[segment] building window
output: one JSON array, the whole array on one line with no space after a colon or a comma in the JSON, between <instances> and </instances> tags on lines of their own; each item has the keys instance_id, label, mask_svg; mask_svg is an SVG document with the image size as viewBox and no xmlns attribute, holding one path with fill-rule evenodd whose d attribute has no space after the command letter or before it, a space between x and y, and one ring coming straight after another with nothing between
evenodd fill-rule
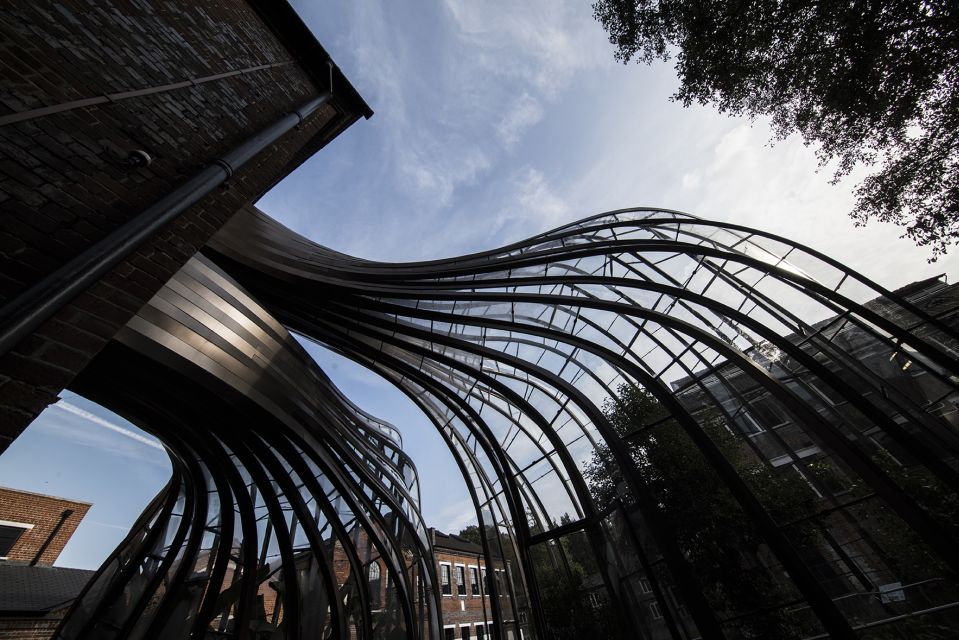
<instances>
[{"instance_id":1,"label":"building window","mask_svg":"<svg viewBox=\"0 0 959 640\"><path fill-rule=\"evenodd\" d=\"M441 583L441 593L445 596L451 596L452 592L451 581L451 565L448 563L440 563Z\"/></svg>"},{"instance_id":2,"label":"building window","mask_svg":"<svg viewBox=\"0 0 959 640\"><path fill-rule=\"evenodd\" d=\"M651 584L647 579L643 578L644 579L640 579L640 586L643 593L647 594L652 592Z\"/></svg>"},{"instance_id":3,"label":"building window","mask_svg":"<svg viewBox=\"0 0 959 640\"><path fill-rule=\"evenodd\" d=\"M444 640L456 640L455 631L455 627L450 626L448 627L444 627Z\"/></svg>"},{"instance_id":4,"label":"building window","mask_svg":"<svg viewBox=\"0 0 959 640\"><path fill-rule=\"evenodd\" d=\"M456 569L457 589L458 595L463 596L467 595L467 590L465 572L465 565L456 565Z\"/></svg>"},{"instance_id":5,"label":"building window","mask_svg":"<svg viewBox=\"0 0 959 640\"><path fill-rule=\"evenodd\" d=\"M370 603L370 607L375 610L381 608L380 587L380 582L381 572L378 563L374 561L369 565L368 574L368 580Z\"/></svg>"},{"instance_id":6,"label":"building window","mask_svg":"<svg viewBox=\"0 0 959 640\"><path fill-rule=\"evenodd\" d=\"M0 521L0 557L6 557L24 532L34 527L28 524Z\"/></svg>"},{"instance_id":7,"label":"building window","mask_svg":"<svg viewBox=\"0 0 959 640\"><path fill-rule=\"evenodd\" d=\"M460 629L461 633L461 640L470 640L471 637L469 625L468 624L464 625L461 625Z\"/></svg>"},{"instance_id":8,"label":"building window","mask_svg":"<svg viewBox=\"0 0 959 640\"><path fill-rule=\"evenodd\" d=\"M477 623L475 626L476 640L485 640L485 626L481 623Z\"/></svg>"},{"instance_id":9,"label":"building window","mask_svg":"<svg viewBox=\"0 0 959 640\"><path fill-rule=\"evenodd\" d=\"M469 566L470 578L470 591L472 596L479 596L480 594L479 585L478 568L474 566Z\"/></svg>"},{"instance_id":10,"label":"building window","mask_svg":"<svg viewBox=\"0 0 959 640\"><path fill-rule=\"evenodd\" d=\"M488 576L487 571L484 566L481 570L481 576L484 592L484 594L488 596L490 593L490 585Z\"/></svg>"},{"instance_id":11,"label":"building window","mask_svg":"<svg viewBox=\"0 0 959 640\"><path fill-rule=\"evenodd\" d=\"M654 602L649 604L649 608L650 614L652 618L657 620L663 618L663 616L658 603Z\"/></svg>"}]
</instances>

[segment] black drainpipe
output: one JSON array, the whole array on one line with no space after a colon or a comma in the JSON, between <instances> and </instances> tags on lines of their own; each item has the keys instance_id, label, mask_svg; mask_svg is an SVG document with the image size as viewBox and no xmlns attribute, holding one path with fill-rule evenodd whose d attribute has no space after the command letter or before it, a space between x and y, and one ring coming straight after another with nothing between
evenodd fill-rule
<instances>
[{"instance_id":1,"label":"black drainpipe","mask_svg":"<svg viewBox=\"0 0 959 640\"><path fill-rule=\"evenodd\" d=\"M296 110L283 116L221 157L215 159L192 177L136 216L0 308L0 355L5 354L79 294L92 285L161 228L229 178L247 162L330 100L333 91L327 90L309 101ZM329 60L331 88L333 65Z\"/></svg>"},{"instance_id":2,"label":"black drainpipe","mask_svg":"<svg viewBox=\"0 0 959 640\"><path fill-rule=\"evenodd\" d=\"M44 553L69 517L75 512L70 509L66 509L61 514L58 522L39 549L34 557L29 564L29 566L35 566L39 561Z\"/></svg>"}]
</instances>

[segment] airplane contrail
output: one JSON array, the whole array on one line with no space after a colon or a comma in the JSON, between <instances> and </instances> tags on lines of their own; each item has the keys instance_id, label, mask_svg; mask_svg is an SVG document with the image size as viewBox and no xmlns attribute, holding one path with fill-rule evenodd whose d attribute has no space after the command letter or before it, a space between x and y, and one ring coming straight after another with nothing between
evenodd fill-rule
<instances>
[{"instance_id":1,"label":"airplane contrail","mask_svg":"<svg viewBox=\"0 0 959 640\"><path fill-rule=\"evenodd\" d=\"M54 406L108 429L148 446L164 451L166 451L165 447L157 440L152 438L146 437L110 422L92 413L74 405L62 399L60 399Z\"/></svg>"}]
</instances>

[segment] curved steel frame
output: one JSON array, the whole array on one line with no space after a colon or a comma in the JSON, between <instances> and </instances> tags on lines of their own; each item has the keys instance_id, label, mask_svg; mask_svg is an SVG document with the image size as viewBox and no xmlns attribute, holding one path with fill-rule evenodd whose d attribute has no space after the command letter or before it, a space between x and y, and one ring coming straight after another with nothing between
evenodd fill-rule
<instances>
[{"instance_id":1,"label":"curved steel frame","mask_svg":"<svg viewBox=\"0 0 959 640\"><path fill-rule=\"evenodd\" d=\"M855 528L855 509L868 499L954 574L959 571L959 544L937 507L889 472L879 458L890 450L922 469L951 496L959 487L959 438L952 427L869 369L842 337L851 330L925 374L946 394L958 392L957 332L945 322L813 250L772 234L656 208L604 213L500 249L444 260L390 265L353 258L313 244L251 208L242 212L137 316L75 385L78 391L128 416L160 437L172 453L174 477L80 599L60 629L60 637L163 637L216 632L239 637L253 629L256 594L266 584L276 584L281 613L271 622L288 637L387 637L392 632L438 639L441 627L430 544L418 508L415 471L395 429L351 404L309 360L284 327L369 367L405 393L434 424L464 474L479 523L487 567L505 578L489 582L496 637L552 637L541 584L544 561L569 572L572 559L561 540L582 534L620 626L645 634L632 616L628 583L639 574L648 582L672 637L733 638L744 614L718 610L635 459L642 431L622 435L610 424L602 406L624 385L643 389L658 401L722 484L765 544L767 569L786 582L793 597L771 604L800 615L802 634L849 638L884 621L862 618L824 588L797 539L795 523L781 521L704 427L704 408L733 425L764 402L774 404L793 430L815 444L824 460L869 495L837 493L810 471L811 462L771 429L767 436L822 499L817 506L820 523L834 516ZM599 505L583 472L598 449L606 452L622 480L614 501ZM394 586L392 609L372 621L364 578L370 561L382 560ZM735 431L743 449L768 468L772 463L747 434ZM840 412L816 400L823 389L847 402ZM878 307L853 301L881 296L889 303ZM341 548L348 571L336 568L335 550Z\"/></svg>"}]
</instances>

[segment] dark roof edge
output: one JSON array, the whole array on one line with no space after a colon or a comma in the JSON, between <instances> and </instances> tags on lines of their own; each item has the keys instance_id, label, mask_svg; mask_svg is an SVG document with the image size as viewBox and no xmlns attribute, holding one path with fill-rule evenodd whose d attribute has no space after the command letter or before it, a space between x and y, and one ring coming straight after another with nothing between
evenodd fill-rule
<instances>
[{"instance_id":1,"label":"dark roof edge","mask_svg":"<svg viewBox=\"0 0 959 640\"><path fill-rule=\"evenodd\" d=\"M945 283L946 274L943 273L918 281L907 284L893 291L893 293L901 297L905 297L921 291L938 282L942 282Z\"/></svg>"},{"instance_id":2,"label":"dark roof edge","mask_svg":"<svg viewBox=\"0 0 959 640\"><path fill-rule=\"evenodd\" d=\"M481 545L465 540L454 534L447 534L434 528L433 530L433 543L435 547L473 554L482 554L483 550Z\"/></svg>"},{"instance_id":3,"label":"dark roof edge","mask_svg":"<svg viewBox=\"0 0 959 640\"><path fill-rule=\"evenodd\" d=\"M252 7L320 87L329 88L330 81L327 60L332 60L327 52L289 3L285 0L247 0ZM333 96L342 105L358 116L369 118L373 115L373 111L334 62L333 67Z\"/></svg>"}]
</instances>

